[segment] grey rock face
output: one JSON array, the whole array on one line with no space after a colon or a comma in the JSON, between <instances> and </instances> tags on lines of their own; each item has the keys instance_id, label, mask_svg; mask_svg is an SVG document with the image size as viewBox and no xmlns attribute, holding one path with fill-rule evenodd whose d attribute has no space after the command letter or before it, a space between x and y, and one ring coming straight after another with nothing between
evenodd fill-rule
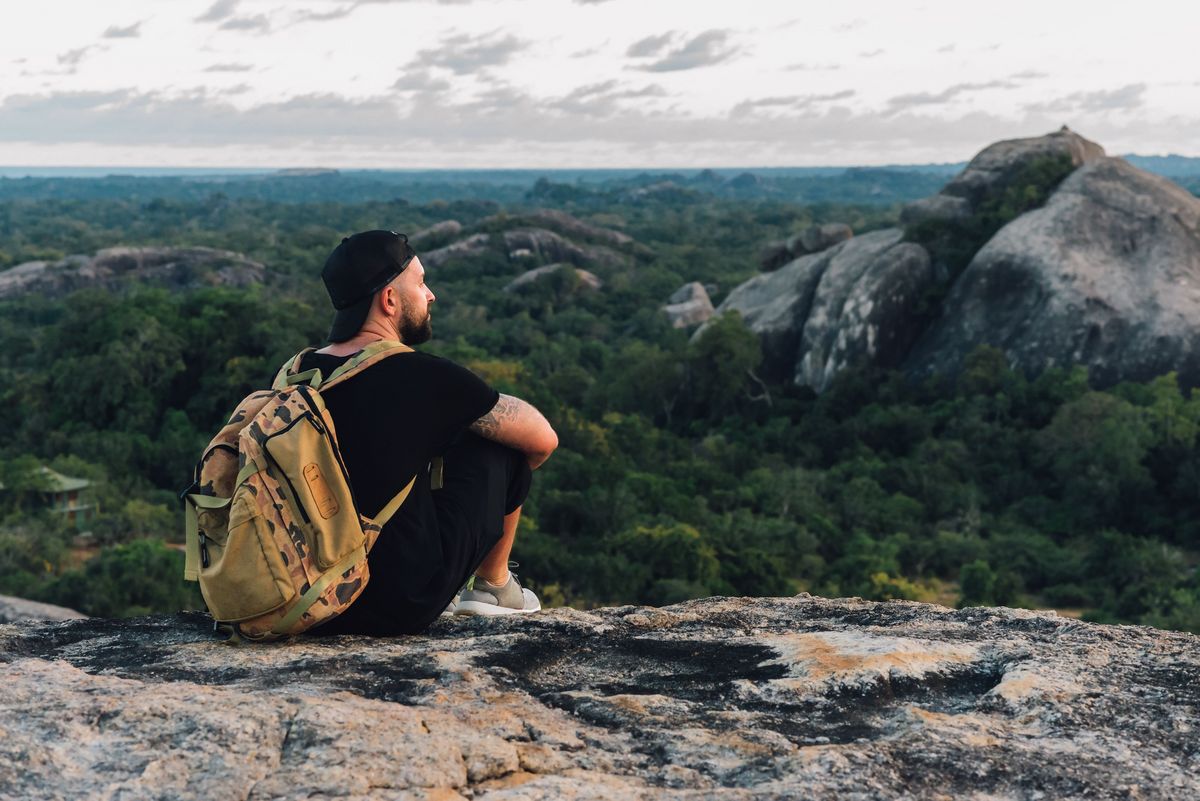
<instances>
[{"instance_id":1,"label":"grey rock face","mask_svg":"<svg viewBox=\"0 0 1200 801\"><path fill-rule=\"evenodd\" d=\"M674 328L685 328L704 323L713 316L714 308L705 286L698 282L691 282L678 289L669 298L662 310L666 313Z\"/></svg>"},{"instance_id":2,"label":"grey rock face","mask_svg":"<svg viewBox=\"0 0 1200 801\"><path fill-rule=\"evenodd\" d=\"M789 239L789 246L793 253L797 255L804 253L814 253L822 251L852 237L853 233L850 227L842 223L830 223L810 226L797 235L798 241L794 246Z\"/></svg>"},{"instance_id":3,"label":"grey rock face","mask_svg":"<svg viewBox=\"0 0 1200 801\"><path fill-rule=\"evenodd\" d=\"M492 217L486 218L479 224L483 225L503 219L517 223L547 228L568 237L593 241L616 247L622 247L634 243L633 238L623 232L590 224L560 210L550 209L537 209L508 218Z\"/></svg>"},{"instance_id":4,"label":"grey rock face","mask_svg":"<svg viewBox=\"0 0 1200 801\"><path fill-rule=\"evenodd\" d=\"M11 596L0 595L0 623L8 623L30 621L56 621L87 618L87 616L68 608L24 599Z\"/></svg>"},{"instance_id":5,"label":"grey rock face","mask_svg":"<svg viewBox=\"0 0 1200 801\"><path fill-rule=\"evenodd\" d=\"M821 392L827 389L839 372L853 365L866 363L885 368L895 367L902 361L920 332L913 312L922 292L934 279L928 252L921 245L900 242L899 232L893 230L885 237L882 231L878 236L880 250L858 253L857 249L831 261L818 286L816 296L804 327L795 382Z\"/></svg>"},{"instance_id":6,"label":"grey rock face","mask_svg":"<svg viewBox=\"0 0 1200 801\"><path fill-rule=\"evenodd\" d=\"M430 799L817 799L1179 799L1200 797L1195 727L1200 710L1200 640L1193 635L1077 622L1046 613L980 608L956 611L912 602L873 603L801 597L776 599L706 599L664 608L624 607L583 612L562 608L519 619L442 619L424 636L392 639L304 638L267 646L230 646L213 639L201 614L118 621L95 620L0 627L6 691L0 709L0 797L29 799L75 798L284 799L320 797Z\"/></svg>"},{"instance_id":7,"label":"grey rock face","mask_svg":"<svg viewBox=\"0 0 1200 801\"><path fill-rule=\"evenodd\" d=\"M420 254L419 258L424 266L431 267L439 267L454 259L478 256L488 248L491 238L489 234L483 233L477 233L466 238L442 247Z\"/></svg>"},{"instance_id":8,"label":"grey rock face","mask_svg":"<svg viewBox=\"0 0 1200 801\"><path fill-rule=\"evenodd\" d=\"M238 253L203 247L115 247L99 251L93 256L75 255L56 262L29 262L0 272L0 297L35 292L58 296L87 286L115 290L135 280L179 290L205 286L246 287L265 280L266 267Z\"/></svg>"},{"instance_id":9,"label":"grey rock face","mask_svg":"<svg viewBox=\"0 0 1200 801\"><path fill-rule=\"evenodd\" d=\"M1061 130L1044 136L1000 141L989 146L974 157L964 170L944 187L939 194L906 205L902 211L901 220L906 225L928 220L952 220L967 217L985 197L1002 189L1025 166L1035 160L1046 157L1067 156L1076 167L1106 156L1103 147L1071 131L1064 126Z\"/></svg>"},{"instance_id":10,"label":"grey rock face","mask_svg":"<svg viewBox=\"0 0 1200 801\"><path fill-rule=\"evenodd\" d=\"M1014 365L1034 374L1049 366L1088 365L1094 382L1104 386L1124 380L1143 380L1176 369L1189 384L1200 380L1200 200L1160 176L1148 174L1119 159L1106 158L1090 162L1065 179L1044 207L1024 214L1004 227L977 253L944 302L941 317L913 351L911 369L952 373L974 346L985 343L1003 348Z\"/></svg>"},{"instance_id":11,"label":"grey rock face","mask_svg":"<svg viewBox=\"0 0 1200 801\"><path fill-rule=\"evenodd\" d=\"M575 244L553 232L542 229L518 229L506 231L501 235L510 257L525 255L532 255L543 261L550 262L569 262L573 264L584 264L587 260L584 250Z\"/></svg>"},{"instance_id":12,"label":"grey rock face","mask_svg":"<svg viewBox=\"0 0 1200 801\"><path fill-rule=\"evenodd\" d=\"M803 256L775 272L758 275L733 290L715 313L738 310L749 328L759 334L763 344L765 374L777 379L788 378L821 392L838 371L854 361L893 366L918 333L907 319L921 292L932 279L928 255L919 245L901 242L904 233L898 229L886 229L854 237L817 254Z\"/></svg>"},{"instance_id":13,"label":"grey rock face","mask_svg":"<svg viewBox=\"0 0 1200 801\"><path fill-rule=\"evenodd\" d=\"M603 282L597 276L590 272L565 263L554 263L527 271L512 281L504 287L504 291L509 292L520 291L533 285L540 280L564 270L573 270L579 281L580 289L595 290L602 288Z\"/></svg>"},{"instance_id":14,"label":"grey rock face","mask_svg":"<svg viewBox=\"0 0 1200 801\"><path fill-rule=\"evenodd\" d=\"M445 241L460 235L463 229L462 224L456 220L444 220L419 231L409 236L409 243L415 248L420 248L431 242Z\"/></svg>"}]
</instances>

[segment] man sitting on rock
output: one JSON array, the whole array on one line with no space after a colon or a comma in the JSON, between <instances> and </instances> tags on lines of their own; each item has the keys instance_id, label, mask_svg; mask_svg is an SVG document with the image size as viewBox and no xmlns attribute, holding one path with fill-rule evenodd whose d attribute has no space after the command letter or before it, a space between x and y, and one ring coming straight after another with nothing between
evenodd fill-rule
<instances>
[{"instance_id":1,"label":"man sitting on rock","mask_svg":"<svg viewBox=\"0 0 1200 801\"><path fill-rule=\"evenodd\" d=\"M509 572L509 556L533 470L544 462L557 446L557 436L543 415L529 403L498 392L468 370L448 360L416 351L388 357L322 395L336 428L339 446L361 513L374 516L415 474L418 478L410 495L381 532L368 558L371 578L360 597L341 615L317 629L316 633L402 634L422 631L441 613L496 615L538 611L540 601ZM336 312L327 347L305 354L299 370L319 369L326 376L369 344L386 339L414 346L430 340L433 293L426 285L424 268L404 235L375 229L344 238L327 259L321 275ZM443 486L431 490L430 463L443 457Z\"/></svg>"}]
</instances>

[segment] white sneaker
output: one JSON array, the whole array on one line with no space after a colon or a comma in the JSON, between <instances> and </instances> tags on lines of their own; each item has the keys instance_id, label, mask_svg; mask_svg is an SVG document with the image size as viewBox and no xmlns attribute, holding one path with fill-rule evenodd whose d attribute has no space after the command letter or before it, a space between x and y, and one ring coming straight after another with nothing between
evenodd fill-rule
<instances>
[{"instance_id":1,"label":"white sneaker","mask_svg":"<svg viewBox=\"0 0 1200 801\"><path fill-rule=\"evenodd\" d=\"M541 609L540 601L531 590L521 587L515 574L510 573L508 580L503 586L496 586L478 577L474 577L459 597L454 614L463 615L495 616L536 612Z\"/></svg>"}]
</instances>

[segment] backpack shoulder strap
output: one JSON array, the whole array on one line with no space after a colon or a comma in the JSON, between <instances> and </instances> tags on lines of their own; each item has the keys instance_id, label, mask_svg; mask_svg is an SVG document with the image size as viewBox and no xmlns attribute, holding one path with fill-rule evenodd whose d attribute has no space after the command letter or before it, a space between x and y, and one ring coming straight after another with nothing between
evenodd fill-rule
<instances>
[{"instance_id":1,"label":"backpack shoulder strap","mask_svg":"<svg viewBox=\"0 0 1200 801\"><path fill-rule=\"evenodd\" d=\"M302 350L283 364L277 373L272 383L272 389L281 390L292 384L311 378L316 378L315 385L320 385L320 370L311 370L300 374L299 369L302 359L306 354L316 349L309 347Z\"/></svg>"},{"instance_id":2,"label":"backpack shoulder strap","mask_svg":"<svg viewBox=\"0 0 1200 801\"><path fill-rule=\"evenodd\" d=\"M298 383L305 383L314 389L325 389L347 379L387 357L400 353L414 352L412 348L398 341L381 340L366 347L333 371L328 377L324 377L320 370L316 368L301 372L299 368L304 355L316 349L306 348L287 361L277 373L272 385L274 390L281 390Z\"/></svg>"},{"instance_id":3,"label":"backpack shoulder strap","mask_svg":"<svg viewBox=\"0 0 1200 801\"><path fill-rule=\"evenodd\" d=\"M333 371L319 386L323 390L350 378L382 360L394 355L413 352L412 348L398 341L390 340L382 340L371 344Z\"/></svg>"}]
</instances>

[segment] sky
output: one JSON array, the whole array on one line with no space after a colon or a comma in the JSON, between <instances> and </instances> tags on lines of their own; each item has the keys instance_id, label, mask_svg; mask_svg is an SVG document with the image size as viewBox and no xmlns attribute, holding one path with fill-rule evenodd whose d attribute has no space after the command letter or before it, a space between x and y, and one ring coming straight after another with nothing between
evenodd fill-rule
<instances>
[{"instance_id":1,"label":"sky","mask_svg":"<svg viewBox=\"0 0 1200 801\"><path fill-rule=\"evenodd\" d=\"M464 168L668 168L875 165L964 161L995 140L1043 134L1066 125L1115 153L1200 155L1200 3L1171 0L1006 0L1002 2L845 0L841 3L751 0L186 0L40 0L8 14L0 30L0 166L326 167L399 169Z\"/></svg>"}]
</instances>

